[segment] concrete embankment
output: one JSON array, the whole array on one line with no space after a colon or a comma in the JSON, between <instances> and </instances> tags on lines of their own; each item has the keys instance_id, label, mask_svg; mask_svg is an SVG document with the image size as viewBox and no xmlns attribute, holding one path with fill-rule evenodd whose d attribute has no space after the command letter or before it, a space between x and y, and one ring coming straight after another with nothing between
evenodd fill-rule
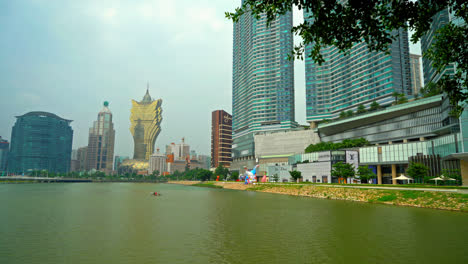
<instances>
[{"instance_id":1,"label":"concrete embankment","mask_svg":"<svg viewBox=\"0 0 468 264\"><path fill-rule=\"evenodd\" d=\"M296 184L268 184L246 185L242 183L226 182L210 182L203 184L220 186L226 189L244 190L300 196L328 199L376 203L381 203L393 205L419 207L447 210L463 211L468 212L468 194L450 192L413 190L408 188L407 190L397 189L374 189L362 187L363 188L346 188L323 185L307 184L302 185ZM188 181L173 181L168 183L188 185L192 185L200 182Z\"/></svg>"}]
</instances>

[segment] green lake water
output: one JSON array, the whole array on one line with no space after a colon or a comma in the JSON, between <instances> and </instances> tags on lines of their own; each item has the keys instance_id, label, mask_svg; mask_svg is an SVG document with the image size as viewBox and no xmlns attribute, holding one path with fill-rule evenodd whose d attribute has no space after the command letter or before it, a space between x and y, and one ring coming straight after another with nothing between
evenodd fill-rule
<instances>
[{"instance_id":1,"label":"green lake water","mask_svg":"<svg viewBox=\"0 0 468 264\"><path fill-rule=\"evenodd\" d=\"M137 263L320 263L468 263L468 213L319 199L261 193L164 184L96 183L75 183L71 184L0 184L0 263L5 264L43 263L47 264L78 263L120 264ZM157 197L149 195L153 191L159 191L163 196Z\"/></svg>"}]
</instances>

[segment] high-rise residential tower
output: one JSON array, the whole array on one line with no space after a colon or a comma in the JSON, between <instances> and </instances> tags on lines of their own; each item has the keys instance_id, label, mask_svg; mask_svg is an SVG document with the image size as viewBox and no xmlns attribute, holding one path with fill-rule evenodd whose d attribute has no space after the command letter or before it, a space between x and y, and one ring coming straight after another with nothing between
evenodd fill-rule
<instances>
[{"instance_id":1,"label":"high-rise residential tower","mask_svg":"<svg viewBox=\"0 0 468 264\"><path fill-rule=\"evenodd\" d=\"M162 119L162 99L154 100L152 99L149 93L149 86L141 102L138 102L132 99L132 104L130 120L131 123L130 130L134 140L134 160L143 160L148 161L151 154L153 154L155 142L161 130L160 126Z\"/></svg>"},{"instance_id":2,"label":"high-rise residential tower","mask_svg":"<svg viewBox=\"0 0 468 264\"><path fill-rule=\"evenodd\" d=\"M232 116L226 112L222 110L217 110L212 112L212 125L211 148L211 167L216 168L220 165L226 167L230 167L232 160L231 152L232 146Z\"/></svg>"},{"instance_id":3,"label":"high-rise residential tower","mask_svg":"<svg viewBox=\"0 0 468 264\"><path fill-rule=\"evenodd\" d=\"M87 151L88 147L86 146L77 149L77 159L79 162L79 171L85 171L87 167Z\"/></svg>"},{"instance_id":4,"label":"high-rise residential tower","mask_svg":"<svg viewBox=\"0 0 468 264\"><path fill-rule=\"evenodd\" d=\"M33 170L46 170L50 172L67 173L70 168L70 164L72 147L73 131L70 125L72 120L64 119L54 114L46 112L30 112L21 116L17 116L16 122L12 129L11 144L8 165L8 171L15 173L26 173Z\"/></svg>"},{"instance_id":5,"label":"high-rise residential tower","mask_svg":"<svg viewBox=\"0 0 468 264\"><path fill-rule=\"evenodd\" d=\"M233 135L232 155L234 159L241 158L254 158L254 143L253 134L258 131L287 129L298 125L295 121L294 92L294 63L287 58L293 47L293 36L291 32L292 24L292 13L290 12L278 17L268 25L264 13L257 19L249 11L240 17L238 22L234 22L233 39L233 81L232 99L233 119L232 123Z\"/></svg>"},{"instance_id":6,"label":"high-rise residential tower","mask_svg":"<svg viewBox=\"0 0 468 264\"><path fill-rule=\"evenodd\" d=\"M73 149L71 155L70 168L70 172L75 172L79 171L80 166L78 158L78 151L77 149Z\"/></svg>"},{"instance_id":7,"label":"high-rise residential tower","mask_svg":"<svg viewBox=\"0 0 468 264\"><path fill-rule=\"evenodd\" d=\"M410 65L412 82L413 94L419 94L422 85L421 72L421 65L420 61L421 55L414 54L410 54Z\"/></svg>"},{"instance_id":8,"label":"high-rise residential tower","mask_svg":"<svg viewBox=\"0 0 468 264\"><path fill-rule=\"evenodd\" d=\"M424 54L437 40L437 31L446 25L451 23L457 26L465 23L462 18L456 16L451 8L447 7L433 16L429 31L421 37L421 49ZM423 65L424 84L427 85L429 82L436 83L445 75L451 75L455 73L457 65L455 63L451 63L438 72L437 69L432 66L433 61L427 58L424 55L422 59ZM456 120L450 115L446 116L442 123L448 124L459 123L462 140L462 148L464 152L468 152L468 108L465 104L465 109L458 120ZM467 164L464 160L462 163Z\"/></svg>"},{"instance_id":9,"label":"high-rise residential tower","mask_svg":"<svg viewBox=\"0 0 468 264\"><path fill-rule=\"evenodd\" d=\"M409 56L408 32L404 30L394 31L395 40L389 47L389 53L379 52L370 52L364 42L355 44L347 55L340 53L336 47L322 47L321 53L325 61L322 65L315 64L309 56L311 52L311 45L306 46L305 72L306 78L306 111L307 121L311 122L336 117L343 111L356 110L360 103L367 107L375 100L381 105L389 104L394 101L393 92L397 92L412 96L411 78ZM313 18L309 12L304 11L304 19L311 22Z\"/></svg>"},{"instance_id":10,"label":"high-rise residential tower","mask_svg":"<svg viewBox=\"0 0 468 264\"><path fill-rule=\"evenodd\" d=\"M449 7L437 13L437 14L432 17L433 21L428 32L422 36L421 41L421 49L424 54L432 45L436 40L436 31L440 29L452 21L456 23L457 19L451 13ZM443 75L448 74L454 74L454 64L451 64L444 69L438 73L436 69L432 65L432 61L424 56L422 59L424 83L425 85L431 82L435 83L439 81Z\"/></svg>"},{"instance_id":11,"label":"high-rise residential tower","mask_svg":"<svg viewBox=\"0 0 468 264\"><path fill-rule=\"evenodd\" d=\"M103 109L99 112L97 121L94 121L93 127L90 128L87 152L87 170L95 169L110 174L113 169L114 148L115 136L115 132L112 120L112 114L108 107L109 103L104 101Z\"/></svg>"}]
</instances>

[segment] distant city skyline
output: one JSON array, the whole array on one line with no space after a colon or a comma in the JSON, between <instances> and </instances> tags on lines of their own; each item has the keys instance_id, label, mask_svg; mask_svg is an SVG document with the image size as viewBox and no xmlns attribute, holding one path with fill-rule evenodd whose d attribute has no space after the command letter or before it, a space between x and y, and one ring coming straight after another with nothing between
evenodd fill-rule
<instances>
[{"instance_id":1,"label":"distant city skyline","mask_svg":"<svg viewBox=\"0 0 468 264\"><path fill-rule=\"evenodd\" d=\"M149 82L151 95L164 101L162 132L156 141L155 148L163 149L172 142L178 142L183 136L197 153L209 155L211 136L211 112L222 108L231 113L232 71L232 21L225 19L224 11L233 11L242 1L165 1L149 0L137 1L56 1L17 0L0 2L0 24L3 25L0 46L0 93L5 99L0 106L0 136L11 142L11 130L15 122L15 117L34 111L46 111L74 121L70 124L74 131L73 150L87 145L89 125L94 121L103 101L109 101L112 110L116 134L114 155L133 156L133 144L129 126L131 99L139 99L146 89L146 83ZM295 61L295 114L297 123L305 124L305 98L304 61ZM302 11L294 10L293 19L296 25L302 19ZM410 45L411 53L421 54L419 45Z\"/></svg>"}]
</instances>

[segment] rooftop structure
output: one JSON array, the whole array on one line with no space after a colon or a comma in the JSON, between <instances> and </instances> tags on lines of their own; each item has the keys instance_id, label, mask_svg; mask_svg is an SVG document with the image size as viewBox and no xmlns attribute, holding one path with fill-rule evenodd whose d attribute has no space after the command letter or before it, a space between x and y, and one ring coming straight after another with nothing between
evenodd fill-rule
<instances>
[{"instance_id":1,"label":"rooftop structure","mask_svg":"<svg viewBox=\"0 0 468 264\"><path fill-rule=\"evenodd\" d=\"M449 116L450 108L445 106L447 100L441 95L421 99L375 111L370 112L352 117L321 124L318 125L318 131L322 141L329 142L339 142L345 139L365 138L372 143L381 143L396 142L406 140L418 140L421 138L429 138L457 131L449 130L450 127L456 128L458 124L457 120Z\"/></svg>"}]
</instances>

